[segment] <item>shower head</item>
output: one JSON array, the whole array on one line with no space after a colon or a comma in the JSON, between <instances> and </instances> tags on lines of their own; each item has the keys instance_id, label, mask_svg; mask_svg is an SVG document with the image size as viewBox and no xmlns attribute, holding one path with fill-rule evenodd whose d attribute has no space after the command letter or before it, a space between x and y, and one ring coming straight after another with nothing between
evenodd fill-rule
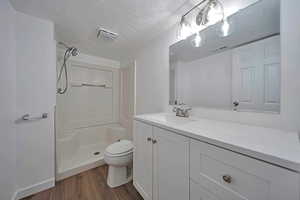
<instances>
[{"instance_id":1,"label":"shower head","mask_svg":"<svg viewBox=\"0 0 300 200\"><path fill-rule=\"evenodd\" d=\"M62 42L60 42L57 44L64 46L66 49L65 54L64 52L63 62L62 66L61 66L59 74L57 79L57 83L58 85L62 77L63 72L64 70L65 76L65 87L63 88L58 88L57 91L58 94L65 94L67 92L68 88L68 79L67 64L67 60L72 56L78 56L79 54L79 50L75 47L71 47Z\"/></svg>"},{"instance_id":2,"label":"shower head","mask_svg":"<svg viewBox=\"0 0 300 200\"><path fill-rule=\"evenodd\" d=\"M78 48L71 46L71 47L62 42L58 42L58 44L63 46L67 49L66 51L67 57L73 56L77 56L79 55L79 51Z\"/></svg>"},{"instance_id":3,"label":"shower head","mask_svg":"<svg viewBox=\"0 0 300 200\"><path fill-rule=\"evenodd\" d=\"M78 56L79 54L79 50L77 48L73 47L70 47L66 50L65 55L66 60L67 59L72 56Z\"/></svg>"},{"instance_id":4,"label":"shower head","mask_svg":"<svg viewBox=\"0 0 300 200\"><path fill-rule=\"evenodd\" d=\"M79 50L77 48L73 47L71 47L70 49L69 47L70 54L73 56L78 56L79 54Z\"/></svg>"}]
</instances>

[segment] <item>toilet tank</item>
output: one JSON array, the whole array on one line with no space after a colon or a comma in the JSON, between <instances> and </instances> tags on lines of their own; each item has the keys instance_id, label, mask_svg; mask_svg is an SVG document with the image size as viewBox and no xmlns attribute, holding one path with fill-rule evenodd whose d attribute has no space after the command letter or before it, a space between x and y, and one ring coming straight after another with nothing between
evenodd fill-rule
<instances>
[{"instance_id":1,"label":"toilet tank","mask_svg":"<svg viewBox=\"0 0 300 200\"><path fill-rule=\"evenodd\" d=\"M118 124L114 125L112 125L107 127L107 132L108 140L112 143L118 141L118 140L127 139L127 132L126 128L125 128Z\"/></svg>"}]
</instances>

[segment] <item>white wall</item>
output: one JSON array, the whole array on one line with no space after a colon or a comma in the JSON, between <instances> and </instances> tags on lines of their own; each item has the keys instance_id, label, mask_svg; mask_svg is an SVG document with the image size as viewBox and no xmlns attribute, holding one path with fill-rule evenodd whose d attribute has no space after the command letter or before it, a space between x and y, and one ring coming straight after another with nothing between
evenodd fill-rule
<instances>
[{"instance_id":1,"label":"white wall","mask_svg":"<svg viewBox=\"0 0 300 200\"><path fill-rule=\"evenodd\" d=\"M132 124L133 126L133 117L135 114L135 63L131 62L124 67L120 68L120 124L124 127L125 127L127 131L127 136L125 137L132 140L133 134L132 136L133 129Z\"/></svg>"},{"instance_id":2,"label":"white wall","mask_svg":"<svg viewBox=\"0 0 300 200\"><path fill-rule=\"evenodd\" d=\"M54 113L56 86L55 68L56 52L54 37L54 24L48 21L29 16L18 12L16 16L16 47L17 63L16 78L17 78L16 87L17 91L16 112L17 119L27 113L33 116L41 116L42 113L48 113L49 117L47 119L30 122L21 122L17 123L17 135L16 139L17 149L17 182L18 198L29 195L33 193L50 187L54 185L55 164L54 149Z\"/></svg>"},{"instance_id":3,"label":"white wall","mask_svg":"<svg viewBox=\"0 0 300 200\"><path fill-rule=\"evenodd\" d=\"M116 68L120 68L120 62L115 60L104 58L102 57L89 55L84 53L79 50L79 55L75 57L72 57L68 60L74 61L91 64L95 65L99 65L107 67ZM59 60L61 60L64 54L65 51L66 50L59 47L58 49L57 47L57 55Z\"/></svg>"},{"instance_id":4,"label":"white wall","mask_svg":"<svg viewBox=\"0 0 300 200\"><path fill-rule=\"evenodd\" d=\"M168 108L169 96L169 45L175 42L176 34L177 33L174 29L165 33L159 38L153 41L149 42L149 44L136 55L136 114L149 113L160 112Z\"/></svg>"},{"instance_id":5,"label":"white wall","mask_svg":"<svg viewBox=\"0 0 300 200\"><path fill-rule=\"evenodd\" d=\"M16 79L15 75L16 71L15 41L14 36L15 31L14 28L15 12L8 0L0 0L0 42L1 46L0 51L0 122L0 200L7 200L11 199L15 191L16 167L15 128L14 122L15 118L15 103Z\"/></svg>"},{"instance_id":6,"label":"white wall","mask_svg":"<svg viewBox=\"0 0 300 200\"><path fill-rule=\"evenodd\" d=\"M297 10L300 6L300 1L296 0L291 1L281 1L281 26L282 68L282 81L281 86L282 90L281 97L281 114L277 115L253 113L248 113L225 111L209 109L194 108L192 113L203 117L222 120L228 120L242 123L293 130L300 130L300 97L299 93L300 89L300 69L299 65L300 39L300 21L294 20L300 18L300 14ZM136 92L137 100L137 114L146 113L168 111L169 83L169 56L168 49L170 45L176 41L176 28L174 28L152 41L142 50L136 54L137 66L136 72L137 74Z\"/></svg>"}]
</instances>

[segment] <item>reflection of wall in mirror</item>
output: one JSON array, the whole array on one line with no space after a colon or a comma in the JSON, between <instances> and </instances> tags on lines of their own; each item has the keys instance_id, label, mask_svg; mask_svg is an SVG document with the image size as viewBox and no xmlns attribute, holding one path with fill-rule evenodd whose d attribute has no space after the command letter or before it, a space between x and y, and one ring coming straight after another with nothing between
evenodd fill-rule
<instances>
[{"instance_id":1,"label":"reflection of wall in mirror","mask_svg":"<svg viewBox=\"0 0 300 200\"><path fill-rule=\"evenodd\" d=\"M230 50L204 58L188 62L179 61L171 63L173 69L177 70L170 70L170 80L172 80L170 87L174 94L170 96L172 101L175 99L195 107L205 107L221 109L232 109L235 101L239 102L238 110L248 110L268 112L274 112L278 113L280 109L280 36L275 36L255 42Z\"/></svg>"},{"instance_id":2,"label":"reflection of wall in mirror","mask_svg":"<svg viewBox=\"0 0 300 200\"><path fill-rule=\"evenodd\" d=\"M195 106L206 107L210 107L224 109L231 109L231 68L232 64L231 59L231 51L227 51L222 53L189 62L179 62L177 68L176 72L177 76L176 78L177 82L177 99L189 105Z\"/></svg>"}]
</instances>

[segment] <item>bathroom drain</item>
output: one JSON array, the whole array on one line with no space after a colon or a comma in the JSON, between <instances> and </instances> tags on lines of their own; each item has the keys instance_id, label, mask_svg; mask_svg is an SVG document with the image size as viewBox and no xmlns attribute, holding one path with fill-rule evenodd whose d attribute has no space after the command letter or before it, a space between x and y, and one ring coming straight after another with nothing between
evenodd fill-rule
<instances>
[{"instance_id":1,"label":"bathroom drain","mask_svg":"<svg viewBox=\"0 0 300 200\"><path fill-rule=\"evenodd\" d=\"M99 155L101 153L99 152L94 152L94 155Z\"/></svg>"}]
</instances>

